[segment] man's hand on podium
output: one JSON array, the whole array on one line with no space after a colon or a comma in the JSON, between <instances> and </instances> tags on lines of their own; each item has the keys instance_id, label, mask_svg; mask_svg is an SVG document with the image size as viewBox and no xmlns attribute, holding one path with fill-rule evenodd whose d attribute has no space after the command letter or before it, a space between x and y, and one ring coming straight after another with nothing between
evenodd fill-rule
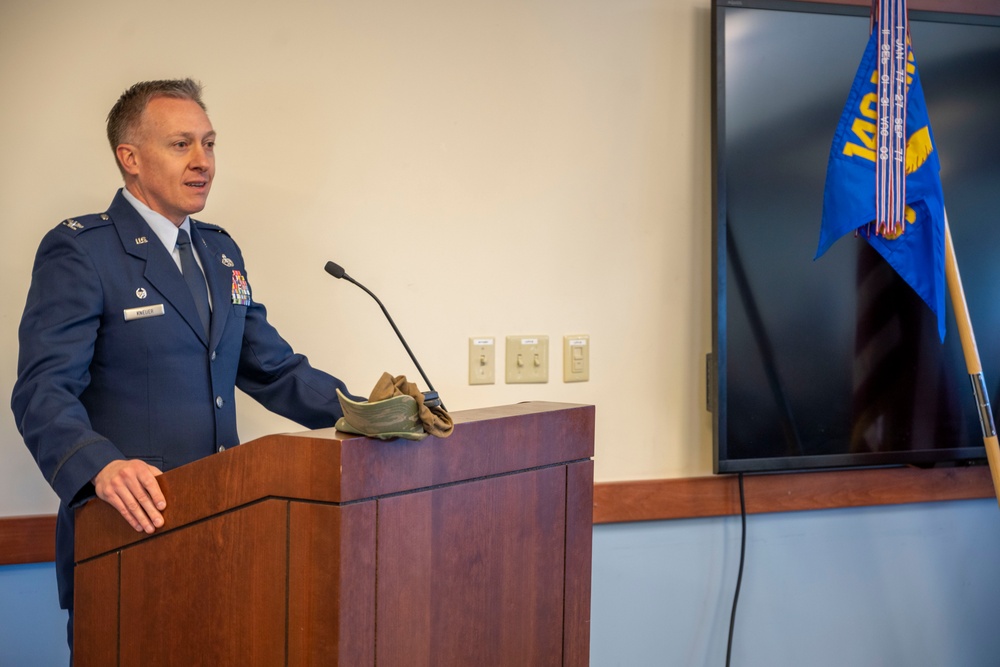
<instances>
[{"instance_id":1,"label":"man's hand on podium","mask_svg":"<svg viewBox=\"0 0 1000 667\"><path fill-rule=\"evenodd\" d=\"M94 477L93 482L97 496L117 509L131 526L138 532L154 533L155 529L163 526L164 520L160 512L166 508L166 501L155 478L163 472L139 459L117 460L107 465Z\"/></svg>"}]
</instances>

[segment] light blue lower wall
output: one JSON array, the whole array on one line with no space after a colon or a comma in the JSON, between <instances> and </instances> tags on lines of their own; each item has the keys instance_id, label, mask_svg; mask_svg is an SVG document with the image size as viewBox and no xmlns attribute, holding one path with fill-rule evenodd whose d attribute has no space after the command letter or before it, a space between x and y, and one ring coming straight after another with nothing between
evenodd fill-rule
<instances>
[{"instance_id":1,"label":"light blue lower wall","mask_svg":"<svg viewBox=\"0 0 1000 667\"><path fill-rule=\"evenodd\" d=\"M1000 618L1000 510L994 500L984 500L749 516L747 558L737 618L732 663L734 667L994 667L1000 663L1000 636L994 619ZM740 542L740 519L726 518L602 525L594 528L591 664L595 667L691 667L724 665L733 591L736 583ZM58 609L52 564L0 567L0 667L67 665L64 612Z\"/></svg>"},{"instance_id":2,"label":"light blue lower wall","mask_svg":"<svg viewBox=\"0 0 1000 667\"><path fill-rule=\"evenodd\" d=\"M995 667L1000 664L1000 568L1000 512L994 499L751 516L748 520L746 563L737 614L732 663L736 667ZM737 578L740 542L740 519L736 518L598 525L594 532L591 664L596 667L724 666L733 592Z\"/></svg>"},{"instance_id":3,"label":"light blue lower wall","mask_svg":"<svg viewBox=\"0 0 1000 667\"><path fill-rule=\"evenodd\" d=\"M65 667L69 661L69 652L66 640L67 613L58 607L54 565L47 563L0 567L0 667Z\"/></svg>"}]
</instances>

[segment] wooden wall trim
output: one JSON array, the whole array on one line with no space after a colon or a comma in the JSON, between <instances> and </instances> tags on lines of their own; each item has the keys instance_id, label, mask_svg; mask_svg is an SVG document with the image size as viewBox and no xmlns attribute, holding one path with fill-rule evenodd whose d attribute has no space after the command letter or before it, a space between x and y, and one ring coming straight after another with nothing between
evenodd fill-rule
<instances>
[{"instance_id":1,"label":"wooden wall trim","mask_svg":"<svg viewBox=\"0 0 1000 667\"><path fill-rule=\"evenodd\" d=\"M748 475L743 478L748 513L752 514L985 498L993 497L992 480L987 466L925 469L896 468ZM594 524L624 522L725 516L740 514L738 478L735 474L706 477L597 483L594 494Z\"/></svg>"},{"instance_id":2,"label":"wooden wall trim","mask_svg":"<svg viewBox=\"0 0 1000 667\"><path fill-rule=\"evenodd\" d=\"M987 466L974 467L933 469L897 468L754 475L744 476L747 511L752 514L987 498L995 496ZM726 516L740 514L738 480L734 474L706 477L595 483L593 520L595 524ZM54 561L55 515L0 517L0 566Z\"/></svg>"},{"instance_id":3,"label":"wooden wall trim","mask_svg":"<svg viewBox=\"0 0 1000 667\"><path fill-rule=\"evenodd\" d=\"M55 515L39 515L35 516L0 517L0 566L54 561L55 547L55 531L56 519Z\"/></svg>"}]
</instances>

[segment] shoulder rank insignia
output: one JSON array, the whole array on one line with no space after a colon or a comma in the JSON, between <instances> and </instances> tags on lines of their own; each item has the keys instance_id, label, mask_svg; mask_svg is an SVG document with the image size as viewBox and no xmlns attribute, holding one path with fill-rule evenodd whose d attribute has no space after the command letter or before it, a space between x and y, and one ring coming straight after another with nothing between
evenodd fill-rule
<instances>
[{"instance_id":1,"label":"shoulder rank insignia","mask_svg":"<svg viewBox=\"0 0 1000 667\"><path fill-rule=\"evenodd\" d=\"M232 303L238 305L249 306L251 302L250 289L246 280L240 270L233 270L232 275Z\"/></svg>"},{"instance_id":2,"label":"shoulder rank insignia","mask_svg":"<svg viewBox=\"0 0 1000 667\"><path fill-rule=\"evenodd\" d=\"M84 226L83 224L74 219L67 219L62 222L62 224L75 231L82 229Z\"/></svg>"}]
</instances>

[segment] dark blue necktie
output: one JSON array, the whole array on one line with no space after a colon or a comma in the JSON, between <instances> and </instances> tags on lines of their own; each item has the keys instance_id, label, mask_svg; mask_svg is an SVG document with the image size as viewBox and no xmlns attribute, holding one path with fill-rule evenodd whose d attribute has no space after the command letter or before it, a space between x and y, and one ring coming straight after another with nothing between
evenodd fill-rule
<instances>
[{"instance_id":1,"label":"dark blue necktie","mask_svg":"<svg viewBox=\"0 0 1000 667\"><path fill-rule=\"evenodd\" d=\"M207 293L207 286L203 274L194 257L188 233L179 228L177 242L181 263L181 268L184 279L187 284L195 303L207 338L209 333L210 311Z\"/></svg>"}]
</instances>

